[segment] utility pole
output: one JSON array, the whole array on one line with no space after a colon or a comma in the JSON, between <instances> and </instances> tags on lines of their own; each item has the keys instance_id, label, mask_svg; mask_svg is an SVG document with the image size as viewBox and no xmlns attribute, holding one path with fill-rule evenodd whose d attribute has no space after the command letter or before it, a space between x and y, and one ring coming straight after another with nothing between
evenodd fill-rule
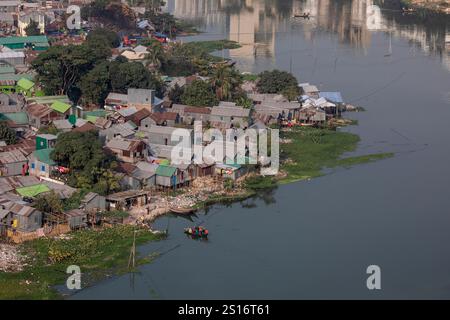
<instances>
[{"instance_id":1,"label":"utility pole","mask_svg":"<svg viewBox=\"0 0 450 320\"><path fill-rule=\"evenodd\" d=\"M136 249L136 233L137 231L135 229L133 237L133 242L129 258L128 267L130 269L131 264L134 270L135 267L135 263Z\"/></svg>"}]
</instances>

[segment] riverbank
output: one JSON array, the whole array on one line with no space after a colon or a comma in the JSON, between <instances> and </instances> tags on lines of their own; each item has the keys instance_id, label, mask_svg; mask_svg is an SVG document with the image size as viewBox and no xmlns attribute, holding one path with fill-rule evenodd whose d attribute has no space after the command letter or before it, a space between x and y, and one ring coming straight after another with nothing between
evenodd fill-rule
<instances>
[{"instance_id":1,"label":"riverbank","mask_svg":"<svg viewBox=\"0 0 450 320\"><path fill-rule=\"evenodd\" d=\"M54 287L65 283L69 275L66 272L67 266L76 265L81 268L82 276L82 288L86 287L108 276L128 272L128 259L133 241L134 232L136 229L136 244L138 245L152 241L158 241L165 237L161 234L155 234L147 229L128 225L119 225L113 227L91 230L76 231L66 235L55 238L43 238L27 242L17 247L22 256L26 256L26 264L20 272L0 272L0 280L1 286L0 299L58 299L63 298ZM136 264L139 265L150 262L157 254L150 256L138 257Z\"/></svg>"}]
</instances>

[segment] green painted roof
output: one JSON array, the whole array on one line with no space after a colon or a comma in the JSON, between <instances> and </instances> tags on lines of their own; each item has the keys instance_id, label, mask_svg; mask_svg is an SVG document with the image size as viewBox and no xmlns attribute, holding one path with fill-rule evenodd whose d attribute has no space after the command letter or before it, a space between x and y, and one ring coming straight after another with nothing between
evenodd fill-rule
<instances>
[{"instance_id":1,"label":"green painted roof","mask_svg":"<svg viewBox=\"0 0 450 320\"><path fill-rule=\"evenodd\" d=\"M159 165L156 170L156 174L161 176L170 177L176 172L176 168L170 166L160 165Z\"/></svg>"},{"instance_id":2,"label":"green painted roof","mask_svg":"<svg viewBox=\"0 0 450 320\"><path fill-rule=\"evenodd\" d=\"M62 102L58 100L54 102L50 107L54 110L61 113L65 113L66 111L70 109L70 105L66 103Z\"/></svg>"},{"instance_id":3,"label":"green painted roof","mask_svg":"<svg viewBox=\"0 0 450 320\"><path fill-rule=\"evenodd\" d=\"M19 125L25 125L29 123L28 114L25 112L15 112L13 113L0 113L0 121L11 121Z\"/></svg>"},{"instance_id":4,"label":"green painted roof","mask_svg":"<svg viewBox=\"0 0 450 320\"><path fill-rule=\"evenodd\" d=\"M35 83L25 78L21 78L17 83L18 86L25 90L30 90L35 84Z\"/></svg>"},{"instance_id":5,"label":"green painted roof","mask_svg":"<svg viewBox=\"0 0 450 320\"><path fill-rule=\"evenodd\" d=\"M25 187L18 188L17 187L16 192L22 196L33 197L45 192L49 192L50 190L48 186L44 184L38 184L34 185Z\"/></svg>"},{"instance_id":6,"label":"green painted roof","mask_svg":"<svg viewBox=\"0 0 450 320\"><path fill-rule=\"evenodd\" d=\"M53 166L57 164L56 163L55 161L51 159L50 155L53 150L52 148L48 148L46 149L42 149L34 151L33 154L40 162Z\"/></svg>"},{"instance_id":7,"label":"green painted roof","mask_svg":"<svg viewBox=\"0 0 450 320\"><path fill-rule=\"evenodd\" d=\"M25 44L26 43L33 43L41 45L43 45L47 44L48 47L48 40L46 36L44 35L40 35L38 36L18 37L6 37L0 38L0 45L4 45L21 43Z\"/></svg>"},{"instance_id":8,"label":"green painted roof","mask_svg":"<svg viewBox=\"0 0 450 320\"><path fill-rule=\"evenodd\" d=\"M85 121L86 120L92 123L95 123L96 121L99 117L89 115L85 117Z\"/></svg>"},{"instance_id":9,"label":"green painted roof","mask_svg":"<svg viewBox=\"0 0 450 320\"><path fill-rule=\"evenodd\" d=\"M101 117L106 117L107 113L107 111L102 109L96 109L98 110L87 111L83 112L83 116L87 119L88 116Z\"/></svg>"},{"instance_id":10,"label":"green painted roof","mask_svg":"<svg viewBox=\"0 0 450 320\"><path fill-rule=\"evenodd\" d=\"M66 103L70 103L70 101L67 95L61 95L59 96L38 96L27 98L26 97L27 102L35 102L41 104L47 104L52 103L56 101L60 101Z\"/></svg>"}]
</instances>

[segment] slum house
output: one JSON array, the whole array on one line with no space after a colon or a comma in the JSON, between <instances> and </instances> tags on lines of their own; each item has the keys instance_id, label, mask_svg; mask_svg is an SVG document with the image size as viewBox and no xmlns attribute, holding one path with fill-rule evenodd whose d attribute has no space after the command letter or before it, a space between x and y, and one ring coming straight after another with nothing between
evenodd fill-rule
<instances>
[{"instance_id":1,"label":"slum house","mask_svg":"<svg viewBox=\"0 0 450 320\"><path fill-rule=\"evenodd\" d=\"M114 110L125 106L130 107L134 107L138 109L145 108L152 112L161 111L163 101L155 96L155 91L148 89L142 89L128 88L127 94L110 93L105 100L105 108Z\"/></svg>"},{"instance_id":2,"label":"slum house","mask_svg":"<svg viewBox=\"0 0 450 320\"><path fill-rule=\"evenodd\" d=\"M47 126L52 122L56 120L62 120L66 119L69 115L70 106L66 104L62 107L59 103L55 105L49 106L45 104L33 103L28 105L26 111L29 117L30 124L33 128L38 129L43 128L41 127Z\"/></svg>"},{"instance_id":3,"label":"slum house","mask_svg":"<svg viewBox=\"0 0 450 320\"><path fill-rule=\"evenodd\" d=\"M342 108L343 110L344 101L340 92L320 92L319 97L321 98L319 99L324 99L329 103L326 107L324 103L325 111L329 114L333 114L336 116L340 116L341 112Z\"/></svg>"},{"instance_id":4,"label":"slum house","mask_svg":"<svg viewBox=\"0 0 450 320\"><path fill-rule=\"evenodd\" d=\"M299 119L300 123L307 124L311 124L315 125L318 124L323 125L326 121L326 115L325 111L317 107L309 106L311 107L305 107L300 110Z\"/></svg>"},{"instance_id":5,"label":"slum house","mask_svg":"<svg viewBox=\"0 0 450 320\"><path fill-rule=\"evenodd\" d=\"M25 53L21 51L15 51L11 49L6 46L0 45L0 63L3 64L14 67L17 66L21 66L25 65ZM15 73L15 72L14 68L11 72L10 70L9 73Z\"/></svg>"},{"instance_id":6,"label":"slum house","mask_svg":"<svg viewBox=\"0 0 450 320\"><path fill-rule=\"evenodd\" d=\"M27 166L28 160L24 154L19 150L10 150L12 151L0 152L0 176L6 176L25 175L27 170Z\"/></svg>"},{"instance_id":7,"label":"slum house","mask_svg":"<svg viewBox=\"0 0 450 320\"><path fill-rule=\"evenodd\" d=\"M131 121L137 126L141 126L141 122L145 119L149 117L151 115L151 111L150 111L147 109L139 109L141 110L137 111L134 113L124 117L124 122Z\"/></svg>"},{"instance_id":8,"label":"slum house","mask_svg":"<svg viewBox=\"0 0 450 320\"><path fill-rule=\"evenodd\" d=\"M250 122L250 109L247 109L239 107L224 107L216 106L212 108L210 115L210 121L212 126L218 128L226 129L234 127L243 128L248 127Z\"/></svg>"},{"instance_id":9,"label":"slum house","mask_svg":"<svg viewBox=\"0 0 450 320\"><path fill-rule=\"evenodd\" d=\"M158 187L167 188L175 188L178 184L179 183L178 178L178 171L176 167L165 165L159 165L156 170L156 184Z\"/></svg>"},{"instance_id":10,"label":"slum house","mask_svg":"<svg viewBox=\"0 0 450 320\"><path fill-rule=\"evenodd\" d=\"M131 209L134 207L138 207L146 205L148 202L148 195L146 191L136 190L128 190L109 195L106 197L107 209L110 210L124 210L126 211Z\"/></svg>"},{"instance_id":11,"label":"slum house","mask_svg":"<svg viewBox=\"0 0 450 320\"><path fill-rule=\"evenodd\" d=\"M193 129L182 129L173 127L163 126L157 126L143 127L141 126L140 128L145 134L148 139L149 143L156 145L169 145L174 146L179 144L181 139L184 138L183 142L186 143L185 147L192 145L193 141ZM184 137L184 133L189 133L190 137Z\"/></svg>"},{"instance_id":12,"label":"slum house","mask_svg":"<svg viewBox=\"0 0 450 320\"><path fill-rule=\"evenodd\" d=\"M211 109L207 107L193 107L189 106L185 108L184 113L183 121L184 123L189 125L193 125L195 121L200 121L204 124L211 120L210 119Z\"/></svg>"},{"instance_id":13,"label":"slum house","mask_svg":"<svg viewBox=\"0 0 450 320\"><path fill-rule=\"evenodd\" d=\"M15 144L3 146L0 147L0 152L12 151L13 150L18 150L24 154L27 158L35 149L35 141L34 137L23 137Z\"/></svg>"},{"instance_id":14,"label":"slum house","mask_svg":"<svg viewBox=\"0 0 450 320\"><path fill-rule=\"evenodd\" d=\"M316 98L315 99L319 98L319 96L320 90L314 85L312 85L308 83L301 83L300 85L299 83L300 93L302 95L306 95L312 98Z\"/></svg>"},{"instance_id":15,"label":"slum house","mask_svg":"<svg viewBox=\"0 0 450 320\"><path fill-rule=\"evenodd\" d=\"M63 212L63 215L69 226L71 230L75 230L79 229L86 228L88 224L88 215L86 211L79 209L75 209L65 212Z\"/></svg>"},{"instance_id":16,"label":"slum house","mask_svg":"<svg viewBox=\"0 0 450 320\"><path fill-rule=\"evenodd\" d=\"M49 178L53 176L53 172L58 169L57 163L53 160L52 160L50 155L53 150L52 148L48 148L44 149L40 149L36 150L30 155L29 168L29 174L34 176L41 177Z\"/></svg>"},{"instance_id":17,"label":"slum house","mask_svg":"<svg viewBox=\"0 0 450 320\"><path fill-rule=\"evenodd\" d=\"M39 179L33 176L10 176L8 177L1 177L0 180L0 192L1 193L3 198L3 194L9 193L12 192L18 188L39 184ZM19 197L20 201L23 198Z\"/></svg>"},{"instance_id":18,"label":"slum house","mask_svg":"<svg viewBox=\"0 0 450 320\"><path fill-rule=\"evenodd\" d=\"M154 113L151 113L149 116L142 120L140 126L144 128L148 128L152 126L167 126L171 127L180 122L180 117L178 113L170 112L158 112Z\"/></svg>"},{"instance_id":19,"label":"slum house","mask_svg":"<svg viewBox=\"0 0 450 320\"><path fill-rule=\"evenodd\" d=\"M51 122L54 127L59 131L64 132L69 132L76 128L78 128L86 124L87 122L86 120L78 118L77 119L75 115L69 115L68 118L64 119L60 119L54 120Z\"/></svg>"},{"instance_id":20,"label":"slum house","mask_svg":"<svg viewBox=\"0 0 450 320\"><path fill-rule=\"evenodd\" d=\"M117 138L113 138L107 142L105 147L111 152L116 155L119 160L130 163L134 163L140 160L143 160L147 154L147 147L145 143L140 140L136 140Z\"/></svg>"},{"instance_id":21,"label":"slum house","mask_svg":"<svg viewBox=\"0 0 450 320\"><path fill-rule=\"evenodd\" d=\"M42 227L43 217L42 212L32 207L18 203L14 203L10 206L4 208L10 211L12 220L11 228L17 231L26 233L33 232Z\"/></svg>"},{"instance_id":22,"label":"slum house","mask_svg":"<svg viewBox=\"0 0 450 320\"><path fill-rule=\"evenodd\" d=\"M114 168L116 178L117 178L122 189L129 189L133 190L142 189L140 186L140 182L132 176L132 172L138 168L133 164L124 162L120 162L116 168Z\"/></svg>"},{"instance_id":23,"label":"slum house","mask_svg":"<svg viewBox=\"0 0 450 320\"><path fill-rule=\"evenodd\" d=\"M262 104L265 102L271 103L274 102L287 102L288 100L281 94L258 93L250 93L249 95L248 93L248 98L252 100L254 104L259 105L257 104Z\"/></svg>"},{"instance_id":24,"label":"slum house","mask_svg":"<svg viewBox=\"0 0 450 320\"><path fill-rule=\"evenodd\" d=\"M267 106L281 110L282 117L286 119L287 120L294 120L298 119L300 108L301 110L301 104L298 102L291 102L287 101L283 102L277 101L264 101L259 105L256 107L260 108L264 108L262 107Z\"/></svg>"},{"instance_id":25,"label":"slum house","mask_svg":"<svg viewBox=\"0 0 450 320\"><path fill-rule=\"evenodd\" d=\"M121 138L125 139L129 139L134 137L135 133L134 127L129 123L120 123L122 124L117 124L113 125L106 129L100 130L99 133L100 138L104 141L108 141L112 139L120 137Z\"/></svg>"},{"instance_id":26,"label":"slum house","mask_svg":"<svg viewBox=\"0 0 450 320\"><path fill-rule=\"evenodd\" d=\"M106 208L106 199L105 197L93 192L88 192L81 201L80 204L80 208L85 210L88 211L104 211Z\"/></svg>"},{"instance_id":27,"label":"slum house","mask_svg":"<svg viewBox=\"0 0 450 320\"><path fill-rule=\"evenodd\" d=\"M116 176L119 178L120 183L123 188L130 189L141 189L154 187L156 182L156 173L155 175L157 165L153 165L149 164L150 166L154 166L155 168L151 170L143 170L139 168L135 165L128 163L120 163L118 167L114 170L118 172ZM146 163L142 161L138 163Z\"/></svg>"},{"instance_id":28,"label":"slum house","mask_svg":"<svg viewBox=\"0 0 450 320\"><path fill-rule=\"evenodd\" d=\"M187 147L189 148L184 148L179 146L151 144L149 146L149 153L153 158L164 159L168 160L168 163L186 162L190 162L193 158L193 148Z\"/></svg>"},{"instance_id":29,"label":"slum house","mask_svg":"<svg viewBox=\"0 0 450 320\"><path fill-rule=\"evenodd\" d=\"M77 128L72 129L72 132L81 132L79 133L93 131L97 132L99 129L99 128L90 122L86 122L80 126L75 127ZM76 119L79 120L81 119Z\"/></svg>"},{"instance_id":30,"label":"slum house","mask_svg":"<svg viewBox=\"0 0 450 320\"><path fill-rule=\"evenodd\" d=\"M36 136L36 150L46 149L53 148L55 147L57 139L57 136L52 134L39 134L37 135Z\"/></svg>"}]
</instances>

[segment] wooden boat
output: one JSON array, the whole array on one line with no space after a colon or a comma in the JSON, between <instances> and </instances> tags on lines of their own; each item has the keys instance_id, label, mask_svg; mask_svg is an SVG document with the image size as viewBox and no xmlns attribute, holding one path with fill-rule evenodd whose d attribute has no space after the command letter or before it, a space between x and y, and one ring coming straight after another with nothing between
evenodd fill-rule
<instances>
[{"instance_id":1,"label":"wooden boat","mask_svg":"<svg viewBox=\"0 0 450 320\"><path fill-rule=\"evenodd\" d=\"M183 215L188 215L193 213L197 210L196 209L191 207L191 208L174 207L170 207L170 210L174 213L180 214Z\"/></svg>"},{"instance_id":2,"label":"wooden boat","mask_svg":"<svg viewBox=\"0 0 450 320\"><path fill-rule=\"evenodd\" d=\"M209 233L208 230L202 227L195 227L193 228L186 228L184 229L184 233L194 238L207 238Z\"/></svg>"},{"instance_id":3,"label":"wooden boat","mask_svg":"<svg viewBox=\"0 0 450 320\"><path fill-rule=\"evenodd\" d=\"M304 13L300 15L298 14L294 14L294 17L297 18L310 18L310 14L308 13Z\"/></svg>"}]
</instances>

